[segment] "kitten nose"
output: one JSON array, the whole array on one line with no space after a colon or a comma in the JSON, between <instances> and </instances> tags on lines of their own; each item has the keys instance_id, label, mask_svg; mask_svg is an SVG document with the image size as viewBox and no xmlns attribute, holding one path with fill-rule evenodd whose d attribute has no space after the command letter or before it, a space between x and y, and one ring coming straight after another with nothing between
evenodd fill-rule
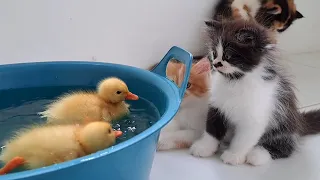
<instances>
[{"instance_id":1,"label":"kitten nose","mask_svg":"<svg viewBox=\"0 0 320 180\"><path fill-rule=\"evenodd\" d=\"M220 62L216 63L212 65L216 68L221 67L224 65Z\"/></svg>"}]
</instances>

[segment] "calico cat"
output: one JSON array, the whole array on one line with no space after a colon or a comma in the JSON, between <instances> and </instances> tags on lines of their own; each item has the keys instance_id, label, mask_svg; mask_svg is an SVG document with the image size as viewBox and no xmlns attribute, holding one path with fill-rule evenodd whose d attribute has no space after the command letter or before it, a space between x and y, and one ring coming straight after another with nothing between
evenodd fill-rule
<instances>
[{"instance_id":1,"label":"calico cat","mask_svg":"<svg viewBox=\"0 0 320 180\"><path fill-rule=\"evenodd\" d=\"M213 17L214 20L222 21L223 20L229 20L241 18L246 20L253 19L255 20L265 27L279 32L283 32L291 26L294 21L298 19L303 18L303 15L297 10L295 5L294 0L220 0L215 7L215 11Z\"/></svg>"},{"instance_id":2,"label":"calico cat","mask_svg":"<svg viewBox=\"0 0 320 180\"><path fill-rule=\"evenodd\" d=\"M208 107L209 92L211 71L210 63L206 57L198 61L193 63L190 74L189 78L189 82L182 102L179 110L175 117L162 129L159 140L157 150L167 150L172 149L185 148L189 147L192 143L200 137L205 128L205 124ZM184 78L185 69L185 65L181 63L170 61L167 67L167 77L177 84L180 88L182 82Z\"/></svg>"},{"instance_id":3,"label":"calico cat","mask_svg":"<svg viewBox=\"0 0 320 180\"><path fill-rule=\"evenodd\" d=\"M204 157L211 156L216 152L221 141L230 141L228 148L222 153L221 158L225 163L234 165L241 164L246 162L253 165L260 165L266 163L272 159L286 158L293 154L297 148L298 143L301 136L320 132L320 110L302 114L298 112L296 94L295 96L294 87L280 62L278 58L278 50L274 42L272 34L269 30L252 21L239 20L224 22L212 21L209 28L210 44L209 54L213 60L214 70L212 77L210 107L209 111L207 115L206 129L201 138L195 142L190 149L191 154L195 156Z\"/></svg>"}]
</instances>

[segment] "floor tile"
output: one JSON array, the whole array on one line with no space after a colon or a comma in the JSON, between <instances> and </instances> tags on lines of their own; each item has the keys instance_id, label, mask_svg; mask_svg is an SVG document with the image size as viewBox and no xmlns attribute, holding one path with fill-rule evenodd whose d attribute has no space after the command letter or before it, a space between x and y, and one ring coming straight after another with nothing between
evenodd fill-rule
<instances>
[{"instance_id":1,"label":"floor tile","mask_svg":"<svg viewBox=\"0 0 320 180\"><path fill-rule=\"evenodd\" d=\"M161 180L165 179L176 180L271 180L311 180L320 179L320 153L319 155L320 147L320 137L314 136L303 139L301 148L298 153L287 159L283 159L272 161L268 164L255 167L247 165L232 166L223 163L217 155L207 158L196 158L190 155L187 150L164 152L158 152L156 154L150 180Z\"/></svg>"}]
</instances>

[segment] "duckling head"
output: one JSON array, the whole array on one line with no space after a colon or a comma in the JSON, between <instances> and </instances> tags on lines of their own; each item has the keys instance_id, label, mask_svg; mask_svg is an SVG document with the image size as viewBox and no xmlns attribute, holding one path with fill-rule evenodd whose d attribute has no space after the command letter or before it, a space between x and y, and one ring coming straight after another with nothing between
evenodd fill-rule
<instances>
[{"instance_id":1,"label":"duckling head","mask_svg":"<svg viewBox=\"0 0 320 180\"><path fill-rule=\"evenodd\" d=\"M114 131L109 123L101 121L97 121L86 124L82 129L81 129L78 135L78 139L79 141L85 149L86 153L93 153L102 150L111 146L115 143L116 137L118 137L122 135L122 131Z\"/></svg>"},{"instance_id":2,"label":"duckling head","mask_svg":"<svg viewBox=\"0 0 320 180\"><path fill-rule=\"evenodd\" d=\"M103 98L105 101L113 103L117 103L121 102L125 100L138 100L138 96L134 94L129 91L127 85L121 80L117 78L113 77L109 78L108 78L101 81L98 85L97 91L99 96Z\"/></svg>"}]
</instances>

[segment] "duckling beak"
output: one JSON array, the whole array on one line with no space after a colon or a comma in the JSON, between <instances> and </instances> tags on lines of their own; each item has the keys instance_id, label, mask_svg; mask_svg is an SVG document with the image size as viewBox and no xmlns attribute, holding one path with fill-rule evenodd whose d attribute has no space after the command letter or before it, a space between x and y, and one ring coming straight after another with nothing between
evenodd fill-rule
<instances>
[{"instance_id":1,"label":"duckling beak","mask_svg":"<svg viewBox=\"0 0 320 180\"><path fill-rule=\"evenodd\" d=\"M122 131L114 131L115 133L116 138L121 136L123 134Z\"/></svg>"},{"instance_id":2,"label":"duckling beak","mask_svg":"<svg viewBox=\"0 0 320 180\"><path fill-rule=\"evenodd\" d=\"M140 98L138 96L130 92L128 92L127 97L126 95L125 99L130 100L137 100Z\"/></svg>"}]
</instances>

